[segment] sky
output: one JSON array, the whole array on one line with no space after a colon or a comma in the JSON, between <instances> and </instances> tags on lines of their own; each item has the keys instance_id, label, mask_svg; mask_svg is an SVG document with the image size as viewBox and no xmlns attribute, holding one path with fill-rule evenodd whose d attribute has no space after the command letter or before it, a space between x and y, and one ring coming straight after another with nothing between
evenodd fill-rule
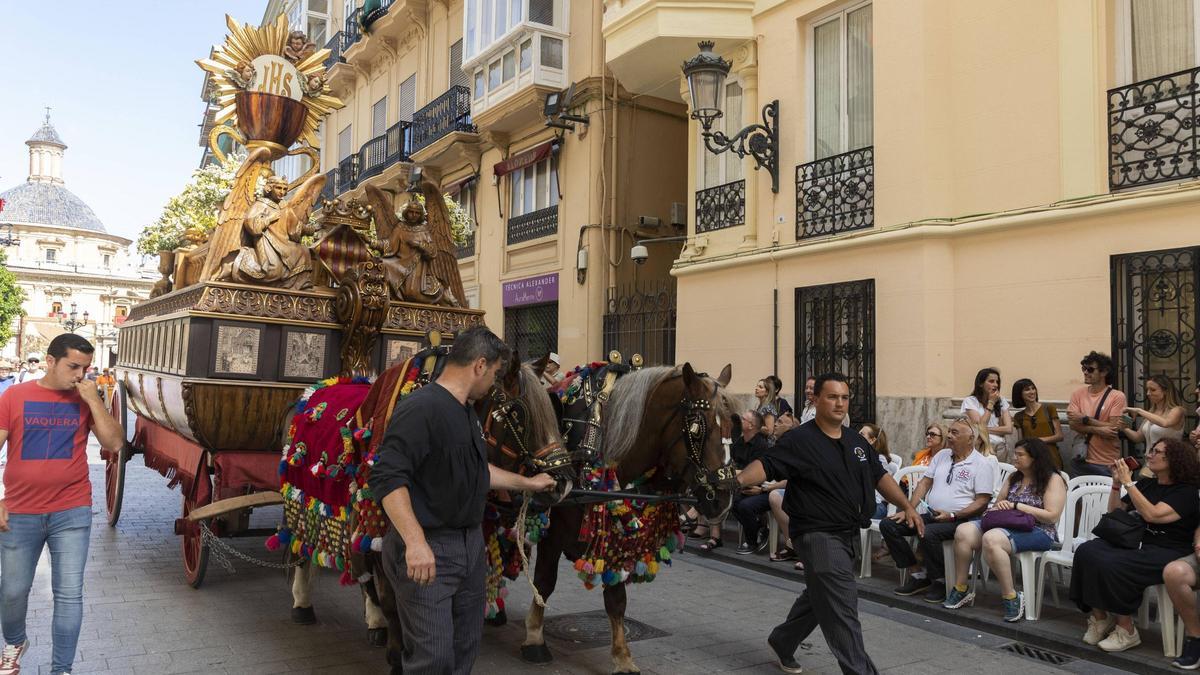
<instances>
[{"instance_id":1,"label":"sky","mask_svg":"<svg viewBox=\"0 0 1200 675\"><path fill-rule=\"evenodd\" d=\"M225 13L243 22L260 23L268 0L130 0L41 2L0 1L4 11L0 26L0 45L4 46L5 73L0 80L0 193L25 181L28 175L28 148L24 143L40 126L49 105L51 120L67 147L63 168L65 186L91 206L109 232L134 240L144 226L154 221L168 199L182 189L200 162L199 128L205 106L200 96L204 73L193 61L207 56L211 47L225 40Z\"/></svg>"}]
</instances>

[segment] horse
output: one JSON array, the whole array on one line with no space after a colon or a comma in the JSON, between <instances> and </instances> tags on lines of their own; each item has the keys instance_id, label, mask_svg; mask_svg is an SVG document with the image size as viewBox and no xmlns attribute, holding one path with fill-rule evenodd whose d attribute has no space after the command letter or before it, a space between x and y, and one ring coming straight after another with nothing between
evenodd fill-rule
<instances>
[{"instance_id":1,"label":"horse","mask_svg":"<svg viewBox=\"0 0 1200 675\"><path fill-rule=\"evenodd\" d=\"M596 472L610 471L610 487L633 484L661 495L681 497L688 492L696 497L698 511L711 518L721 518L731 506L734 474L727 454L736 402L723 392L732 374L728 364L717 379L698 373L687 363L677 367L650 367L630 372L618 364L592 364L582 395L564 409L567 443L583 484L583 469L591 464ZM575 563L588 588L595 580L604 584L603 597L612 632L611 653L614 673L638 673L625 636L623 620L627 602L625 585L630 581L652 580L658 557L649 563L624 559L622 570L598 570L583 560L598 535L595 523L603 521L605 505L587 507L570 503L571 493L550 509L549 527L538 540L533 583L542 599L549 598L556 588L560 555ZM526 636L520 652L524 661L543 664L554 659L543 636L544 608L535 597L525 621ZM669 528L671 537L678 537L678 515L673 501L662 501L656 515L659 528ZM493 449L490 462L511 470L521 470L512 457ZM603 383L606 373L599 365L612 371L613 380ZM621 532L613 537L618 543L628 536ZM654 527L645 522L630 527Z\"/></svg>"},{"instance_id":2,"label":"horse","mask_svg":"<svg viewBox=\"0 0 1200 675\"><path fill-rule=\"evenodd\" d=\"M395 673L401 672L402 635L395 598L379 553L387 520L369 492L369 469L398 400L416 388L437 378L448 349L433 347L382 373L361 399L361 405L352 415L338 417L339 434L356 447L356 455L346 461L346 466L357 466L353 480L348 481L346 499L354 505L349 517L348 531L355 534L343 536L339 547L349 543L341 583L361 583L370 644L387 647L388 662ZM520 454L528 470L547 471L556 477L559 487L545 498L559 499L570 490L574 475L560 435L555 400L540 384L541 372L521 363L515 354L488 397L474 403L484 427L490 452ZM309 594L316 567L308 561L294 574L292 619L298 623L312 623L316 621ZM339 395L338 389L320 389L303 398L293 414L310 416L300 424L311 422L312 411L323 406L313 401ZM297 452L293 438L296 432L293 417L284 428L291 430L284 444L284 466ZM294 546L303 557L315 558L320 565L342 569L335 555L331 566L329 556ZM285 510L289 520L281 531L295 530L312 507L305 507L297 517L297 509ZM505 620L502 604L488 622L501 625ZM328 387L362 387L362 382L346 381ZM295 492L289 492L285 478L285 499L296 501ZM302 471L291 471L284 476L307 478ZM489 578L490 585L502 584L498 576ZM508 569L514 567L502 561L489 561ZM497 598L497 589L489 587L489 598Z\"/></svg>"}]
</instances>

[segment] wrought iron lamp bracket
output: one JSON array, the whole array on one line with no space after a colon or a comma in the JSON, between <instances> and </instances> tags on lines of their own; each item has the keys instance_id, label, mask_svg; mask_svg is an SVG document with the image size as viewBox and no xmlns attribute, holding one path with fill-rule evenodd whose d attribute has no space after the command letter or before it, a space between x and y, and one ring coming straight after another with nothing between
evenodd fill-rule
<instances>
[{"instance_id":1,"label":"wrought iron lamp bracket","mask_svg":"<svg viewBox=\"0 0 1200 675\"><path fill-rule=\"evenodd\" d=\"M710 132L711 120L703 120L703 136L707 150L715 155L730 151L742 158L750 154L755 160L755 170L765 168L772 178L772 192L779 193L778 149L779 143L778 116L779 100L775 100L762 107L762 123L745 127L732 137L727 137L722 131Z\"/></svg>"}]
</instances>

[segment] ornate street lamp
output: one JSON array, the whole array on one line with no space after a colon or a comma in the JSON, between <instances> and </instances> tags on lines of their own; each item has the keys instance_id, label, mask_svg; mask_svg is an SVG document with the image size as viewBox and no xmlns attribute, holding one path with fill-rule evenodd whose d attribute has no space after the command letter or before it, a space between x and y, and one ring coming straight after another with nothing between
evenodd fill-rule
<instances>
[{"instance_id":1,"label":"ornate street lamp","mask_svg":"<svg viewBox=\"0 0 1200 675\"><path fill-rule=\"evenodd\" d=\"M82 321L78 321L77 306L73 301L71 307L71 311L68 318L64 318L61 312L59 318L59 324L73 334L78 329L89 324L89 314L87 310L83 311Z\"/></svg>"},{"instance_id":2,"label":"ornate street lamp","mask_svg":"<svg viewBox=\"0 0 1200 675\"><path fill-rule=\"evenodd\" d=\"M721 92L732 63L711 52L715 42L702 40L699 45L701 52L683 64L682 69L687 81L692 104L691 117L701 122L706 148L716 156L730 150L743 159L748 154L752 156L756 163L755 169L765 168L772 177L772 191L778 194L778 99L774 100L763 107L762 112L763 123L746 126L730 138L720 131L711 132L712 123L723 115L719 105Z\"/></svg>"}]
</instances>

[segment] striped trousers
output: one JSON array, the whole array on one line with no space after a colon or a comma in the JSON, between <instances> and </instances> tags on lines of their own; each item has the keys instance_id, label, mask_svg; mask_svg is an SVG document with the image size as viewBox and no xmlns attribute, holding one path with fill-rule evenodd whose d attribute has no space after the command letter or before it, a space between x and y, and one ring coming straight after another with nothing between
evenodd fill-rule
<instances>
[{"instance_id":1,"label":"striped trousers","mask_svg":"<svg viewBox=\"0 0 1200 675\"><path fill-rule=\"evenodd\" d=\"M794 603L785 621L771 632L771 642L786 654L793 654L800 644L819 626L828 646L838 662L843 674L874 675L879 673L866 652L857 607L857 587L854 572L853 538L857 537L857 531L836 532L810 532L793 538L793 545L805 567L806 589Z\"/></svg>"},{"instance_id":2,"label":"striped trousers","mask_svg":"<svg viewBox=\"0 0 1200 675\"><path fill-rule=\"evenodd\" d=\"M425 537L435 557L435 580L428 586L418 585L408 577L403 539L391 528L384 540L383 554L384 566L394 589L403 633L403 671L411 675L465 675L470 673L479 651L486 605L486 558L481 529L477 526L469 529L425 531Z\"/></svg>"}]
</instances>

